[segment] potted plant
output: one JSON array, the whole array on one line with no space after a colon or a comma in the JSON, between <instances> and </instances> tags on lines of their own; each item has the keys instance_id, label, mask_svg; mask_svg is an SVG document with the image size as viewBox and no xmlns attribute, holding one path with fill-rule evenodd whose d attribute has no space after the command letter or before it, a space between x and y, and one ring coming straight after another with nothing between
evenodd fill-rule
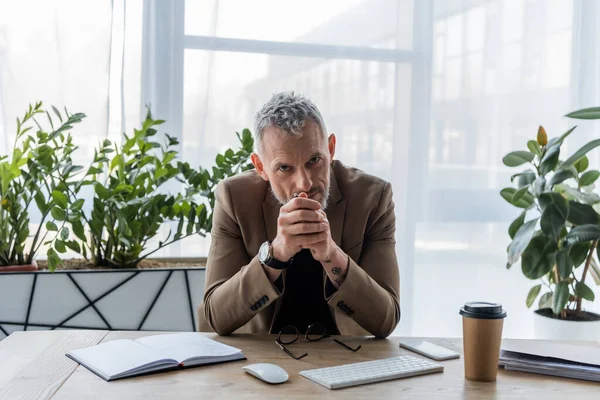
<instances>
[{"instance_id":1,"label":"potted plant","mask_svg":"<svg viewBox=\"0 0 600 400\"><path fill-rule=\"evenodd\" d=\"M71 155L76 149L69 132L74 124L81 122L85 115L80 113L69 114L66 108L63 116L55 107L51 108L61 123L55 127L50 113L42 108L42 103L38 102L34 106L30 105L22 119L17 118L17 129L11 156L0 156L0 272L37 270L36 256L42 245L48 246L49 256L53 251L53 245L58 235L53 235L45 242L49 232L41 233L45 222L47 226L55 226L58 218L70 210L63 193L72 177L81 167L72 164ZM30 213L35 206L41 215L39 225L30 233ZM41 115L48 120L51 130L47 133L37 120ZM38 129L34 135L31 130L35 125ZM31 233L34 239L29 240Z\"/></svg>"},{"instance_id":2,"label":"potted plant","mask_svg":"<svg viewBox=\"0 0 600 400\"><path fill-rule=\"evenodd\" d=\"M81 254L91 265L116 268L136 268L140 262L159 250L178 241L197 234L204 236L210 231L212 218L207 207L212 211L214 204L214 191L219 181L248 168L248 160L252 150L253 142L249 130L244 130L243 137L238 134L242 147L236 154L232 149L216 156L216 166L212 168L212 174L200 166L197 171L187 163L176 161L178 153L175 149L179 141L165 133L165 144L156 139L157 128L165 121L153 120L149 109L143 126L130 137L124 135L123 145L119 146L106 139L96 152L92 164L81 181L77 182L67 194L67 201L75 211L63 219L69 221L76 239L68 241L69 231L64 229L55 246L58 251L63 253L69 248ZM84 202L78 192L87 185L94 187L91 211L87 212L79 205ZM173 223L177 226L149 250L147 244L159 234L159 227ZM184 188L173 195L161 188L182 184ZM51 249L54 262L49 259L49 269L53 269L59 260L58 255Z\"/></svg>"},{"instance_id":3,"label":"potted plant","mask_svg":"<svg viewBox=\"0 0 600 400\"><path fill-rule=\"evenodd\" d=\"M589 168L588 152L600 145L600 139L592 140L563 161L561 157L561 146L576 127L571 128L561 136L549 140L544 128L540 126L536 140L530 140L527 144L528 151L514 151L503 157L503 163L508 167L528 166L528 168L512 176L511 181L517 186L502 189L501 196L509 203L523 210L510 225L508 232L512 240L507 250L508 256L507 269L521 259L521 271L528 278L539 282L529 290L526 300L527 307L531 307L538 298L538 308L535 312L535 333L538 338L597 340L600 336L600 315L584 310L584 301L594 302L596 296L590 285L600 285L600 270L597 260L600 256L598 245L600 238L600 196L593 192L595 182L600 175L600 171ZM578 110L566 116L571 118L600 119L600 108Z\"/></svg>"},{"instance_id":4,"label":"potted plant","mask_svg":"<svg viewBox=\"0 0 600 400\"><path fill-rule=\"evenodd\" d=\"M124 135L120 145L105 139L97 149L91 165L78 176L60 187L60 194L54 194L60 211L54 211L52 224L46 224L47 231L55 235L48 253L47 270L33 273L15 273L0 282L0 303L12 305L0 311L0 338L14 330L25 330L32 326L38 329L70 328L79 329L194 330L197 325L195 307L202 301L205 271L196 262L176 265L148 259L156 251L184 238L197 234L204 235L211 230L215 186L223 179L250 168L249 158L253 147L251 132L246 129L239 135L240 147L237 151L230 149L216 156L216 165L209 170L201 167L193 168L187 163L177 161L177 140L165 134L158 134L157 129L164 121L154 120L149 111L145 121L131 136ZM61 260L69 251L82 255L81 259ZM162 226L173 228L163 235Z\"/></svg>"}]
</instances>

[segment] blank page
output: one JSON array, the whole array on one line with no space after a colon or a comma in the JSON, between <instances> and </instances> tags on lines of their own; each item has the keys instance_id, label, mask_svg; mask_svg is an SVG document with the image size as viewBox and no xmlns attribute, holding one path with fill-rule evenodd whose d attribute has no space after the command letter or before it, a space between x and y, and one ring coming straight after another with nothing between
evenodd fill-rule
<instances>
[{"instance_id":1,"label":"blank page","mask_svg":"<svg viewBox=\"0 0 600 400\"><path fill-rule=\"evenodd\" d=\"M186 333L168 334L143 337L135 340L136 341L180 362L194 358L210 358L232 356L241 353L241 350L231 346L226 345L206 337L198 333L188 332Z\"/></svg>"},{"instance_id":2,"label":"blank page","mask_svg":"<svg viewBox=\"0 0 600 400\"><path fill-rule=\"evenodd\" d=\"M67 353L88 368L93 370L107 379L134 369L138 369L143 366L148 366L152 364L162 364L170 359L161 352L150 349L134 341L126 339L115 340L90 347L71 351ZM171 359L171 364L175 365L175 361Z\"/></svg>"}]
</instances>

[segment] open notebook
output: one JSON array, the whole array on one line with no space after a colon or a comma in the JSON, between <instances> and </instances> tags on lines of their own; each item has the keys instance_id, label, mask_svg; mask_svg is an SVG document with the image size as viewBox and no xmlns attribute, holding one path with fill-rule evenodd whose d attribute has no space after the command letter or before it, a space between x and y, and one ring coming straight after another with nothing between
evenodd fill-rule
<instances>
[{"instance_id":1,"label":"open notebook","mask_svg":"<svg viewBox=\"0 0 600 400\"><path fill-rule=\"evenodd\" d=\"M65 355L79 363L107 381L167 370L246 359L241 350L210 339L198 333L185 333L167 334L142 337L135 340L123 339L106 342L91 347L70 351Z\"/></svg>"}]
</instances>

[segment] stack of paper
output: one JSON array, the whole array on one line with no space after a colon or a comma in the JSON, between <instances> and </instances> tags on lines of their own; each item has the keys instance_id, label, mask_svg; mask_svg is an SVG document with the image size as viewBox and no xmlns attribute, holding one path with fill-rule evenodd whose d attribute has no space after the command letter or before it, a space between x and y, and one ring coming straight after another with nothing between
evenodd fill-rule
<instances>
[{"instance_id":1,"label":"stack of paper","mask_svg":"<svg viewBox=\"0 0 600 400\"><path fill-rule=\"evenodd\" d=\"M502 345L499 364L507 370L519 371L600 382L600 348L582 346L558 344L550 342L541 341L505 341Z\"/></svg>"}]
</instances>

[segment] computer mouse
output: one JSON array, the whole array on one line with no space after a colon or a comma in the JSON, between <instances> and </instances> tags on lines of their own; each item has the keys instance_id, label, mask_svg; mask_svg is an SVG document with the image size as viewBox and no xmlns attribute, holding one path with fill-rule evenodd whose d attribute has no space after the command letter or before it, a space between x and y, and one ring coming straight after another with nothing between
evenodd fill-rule
<instances>
[{"instance_id":1,"label":"computer mouse","mask_svg":"<svg viewBox=\"0 0 600 400\"><path fill-rule=\"evenodd\" d=\"M288 373L282 368L274 364L261 363L247 365L242 367L243 370L251 375L256 377L261 380L268 383L275 384L283 383L287 381L289 377Z\"/></svg>"}]
</instances>

